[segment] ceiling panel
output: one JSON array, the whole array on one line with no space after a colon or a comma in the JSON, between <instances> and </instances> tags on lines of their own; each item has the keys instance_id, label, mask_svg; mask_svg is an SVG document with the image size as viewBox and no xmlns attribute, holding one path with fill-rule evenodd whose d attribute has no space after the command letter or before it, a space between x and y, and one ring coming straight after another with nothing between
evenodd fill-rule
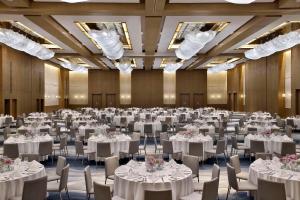
<instances>
[{"instance_id":1,"label":"ceiling panel","mask_svg":"<svg viewBox=\"0 0 300 200\"><path fill-rule=\"evenodd\" d=\"M85 1L85 3L140 3L140 0L87 0L89 1ZM63 2L60 0L33 0L36 2Z\"/></svg>"},{"instance_id":2,"label":"ceiling panel","mask_svg":"<svg viewBox=\"0 0 300 200\"><path fill-rule=\"evenodd\" d=\"M223 0L169 0L170 3L228 3L227 1ZM256 0L256 3L264 3L269 2L273 2L276 0Z\"/></svg>"}]
</instances>

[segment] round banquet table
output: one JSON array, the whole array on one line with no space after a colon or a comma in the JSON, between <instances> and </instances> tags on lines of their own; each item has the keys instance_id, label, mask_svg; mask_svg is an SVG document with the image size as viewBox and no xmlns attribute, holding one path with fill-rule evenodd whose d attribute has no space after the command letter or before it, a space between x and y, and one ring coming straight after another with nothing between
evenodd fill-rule
<instances>
[{"instance_id":1,"label":"round banquet table","mask_svg":"<svg viewBox=\"0 0 300 200\"><path fill-rule=\"evenodd\" d=\"M18 158L13 165L13 171L6 172L2 173L0 173L0 200L7 200L15 196L22 196L23 188L24 181L36 179L41 177L46 176L46 174L44 166L36 161L28 162L22 162Z\"/></svg>"},{"instance_id":2,"label":"round banquet table","mask_svg":"<svg viewBox=\"0 0 300 200\"><path fill-rule=\"evenodd\" d=\"M84 123L88 124L95 123L98 121L96 120L76 120L72 122L74 127L79 127L80 123Z\"/></svg>"},{"instance_id":3,"label":"round banquet table","mask_svg":"<svg viewBox=\"0 0 300 200\"><path fill-rule=\"evenodd\" d=\"M114 195L115 195L128 200L144 200L144 190L172 190L172 199L176 200L183 196L190 195L193 191L193 187L192 172L189 168L184 165L178 165L175 161L171 160L170 162L165 163L162 170L158 170L154 172L147 172L146 167L144 162L131 161L126 165L121 166L115 170L114 191Z\"/></svg>"},{"instance_id":4,"label":"round banquet table","mask_svg":"<svg viewBox=\"0 0 300 200\"><path fill-rule=\"evenodd\" d=\"M181 152L184 154L188 154L189 150L189 143L192 142L199 142L203 143L203 151L214 148L213 147L213 140L210 135L204 136L202 134L198 134L194 136L190 137L185 136L180 134L176 134L176 135L170 137L170 141L172 141L173 149L174 152ZM206 159L204 152L203 153L204 157L200 159L204 160Z\"/></svg>"},{"instance_id":5,"label":"round banquet table","mask_svg":"<svg viewBox=\"0 0 300 200\"><path fill-rule=\"evenodd\" d=\"M300 200L300 172L295 172L290 170L282 169L281 168L282 164L276 156L273 160L265 160L259 159L252 163L249 168L249 181L254 184L257 185L257 179L259 178L271 181L285 183L285 188L287 197L290 197L287 199L296 200Z\"/></svg>"},{"instance_id":6,"label":"round banquet table","mask_svg":"<svg viewBox=\"0 0 300 200\"><path fill-rule=\"evenodd\" d=\"M84 136L85 134L85 130L87 129L91 129L95 130L95 134L97 135L102 134L106 134L107 127L108 128L110 127L107 125L95 126L97 127L93 126L87 125L85 126L81 126L78 128L79 132L80 137L81 136Z\"/></svg>"},{"instance_id":7,"label":"round banquet table","mask_svg":"<svg viewBox=\"0 0 300 200\"><path fill-rule=\"evenodd\" d=\"M294 140L286 135L282 136L280 135L276 135L272 134L268 137L264 136L260 134L252 135L253 134L248 134L245 138L245 146L249 147L250 149L250 141L253 140L264 141L265 152L268 153L276 153L280 154L281 152L282 141L283 142L291 142Z\"/></svg>"},{"instance_id":8,"label":"round banquet table","mask_svg":"<svg viewBox=\"0 0 300 200\"><path fill-rule=\"evenodd\" d=\"M32 138L30 137L25 137L24 135L20 135L17 137L9 137L6 141L5 139L4 144L18 144L18 149L20 154L39 154L39 146L40 142L52 141L53 143L53 138L47 134L48 135L43 136L39 136L37 135Z\"/></svg>"},{"instance_id":9,"label":"round banquet table","mask_svg":"<svg viewBox=\"0 0 300 200\"><path fill-rule=\"evenodd\" d=\"M106 143L110 143L111 151L114 155L119 156L119 152L121 151L123 152L127 152L129 148L129 144L131 140L131 137L124 134L120 135L116 135L112 138L109 138L104 135L100 134L102 135L92 136L88 139L88 150L92 152L96 152L96 156L97 154L97 143L100 142ZM96 160L96 158L89 157L90 160Z\"/></svg>"},{"instance_id":10,"label":"round banquet table","mask_svg":"<svg viewBox=\"0 0 300 200\"><path fill-rule=\"evenodd\" d=\"M212 134L211 135L215 133L215 127L211 125L205 125L197 126L189 124L185 125L183 128L187 129L187 130L192 132L196 134L198 134L200 130L207 129L208 129L208 134Z\"/></svg>"},{"instance_id":11,"label":"round banquet table","mask_svg":"<svg viewBox=\"0 0 300 200\"><path fill-rule=\"evenodd\" d=\"M160 121L155 121L153 122L135 122L134 125L134 131L136 131L140 132L143 136L144 132L144 125L147 124L151 124L152 126L152 131L154 135L157 131L161 131L162 129L162 125Z\"/></svg>"},{"instance_id":12,"label":"round banquet table","mask_svg":"<svg viewBox=\"0 0 300 200\"><path fill-rule=\"evenodd\" d=\"M116 125L116 126L120 126L120 122L122 117L125 117L127 121L127 123L132 122L130 121L134 121L134 116L133 115L130 115L126 116L114 116L113 121Z\"/></svg>"},{"instance_id":13,"label":"round banquet table","mask_svg":"<svg viewBox=\"0 0 300 200\"><path fill-rule=\"evenodd\" d=\"M50 133L51 127L52 126L46 125L39 125L39 126L35 128L36 127L30 126L22 126L17 129L17 131L20 130L27 130L28 132L32 132L34 134L39 134L41 129L48 129Z\"/></svg>"},{"instance_id":14,"label":"round banquet table","mask_svg":"<svg viewBox=\"0 0 300 200\"><path fill-rule=\"evenodd\" d=\"M171 118L171 122L172 124L178 122L178 120L177 116L172 116L174 115L170 116L171 115L167 116L157 116L157 120L160 121L166 121L166 118Z\"/></svg>"}]
</instances>

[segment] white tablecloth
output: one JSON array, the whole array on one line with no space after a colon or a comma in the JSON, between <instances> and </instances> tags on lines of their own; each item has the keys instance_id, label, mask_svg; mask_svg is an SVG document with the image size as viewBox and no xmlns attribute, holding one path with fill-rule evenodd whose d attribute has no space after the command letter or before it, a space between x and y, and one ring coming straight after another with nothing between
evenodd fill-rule
<instances>
[{"instance_id":1,"label":"white tablecloth","mask_svg":"<svg viewBox=\"0 0 300 200\"><path fill-rule=\"evenodd\" d=\"M134 116L133 115L130 115L126 116L114 116L113 122L117 125L115 126L120 126L120 122L122 117L125 117L127 119L127 123L132 122L130 121L134 121Z\"/></svg>"},{"instance_id":2,"label":"white tablecloth","mask_svg":"<svg viewBox=\"0 0 300 200\"><path fill-rule=\"evenodd\" d=\"M278 158L274 158L272 161L259 159L254 162L250 165L249 172L249 181L256 185L257 185L257 179L259 178L272 181L277 182L285 183L286 195L292 200L300 200L300 172L294 172L289 170L281 169L280 169L282 164L280 163Z\"/></svg>"},{"instance_id":3,"label":"white tablecloth","mask_svg":"<svg viewBox=\"0 0 300 200\"><path fill-rule=\"evenodd\" d=\"M273 135L273 134L268 137L266 137L262 135L256 135L248 134L245 138L245 145L248 147L250 147L250 141L253 140L264 141L265 152L272 153L281 153L281 150L282 142L292 142L293 140L287 136L286 135L282 136L278 135Z\"/></svg>"},{"instance_id":4,"label":"white tablecloth","mask_svg":"<svg viewBox=\"0 0 300 200\"><path fill-rule=\"evenodd\" d=\"M151 124L152 126L152 131L155 135L156 131L160 131L162 130L162 126L160 121L156 121L154 122L135 122L134 125L134 131L140 132L143 136L144 132L144 125L147 124Z\"/></svg>"},{"instance_id":5,"label":"white tablecloth","mask_svg":"<svg viewBox=\"0 0 300 200\"><path fill-rule=\"evenodd\" d=\"M171 122L172 124L178 122L178 120L177 116L157 116L157 120L160 121L166 121L166 118L170 117L171 118Z\"/></svg>"},{"instance_id":6,"label":"white tablecloth","mask_svg":"<svg viewBox=\"0 0 300 200\"><path fill-rule=\"evenodd\" d=\"M193 192L193 188L192 173L190 169L183 165L179 165L174 162L165 163L163 169L151 173L146 171L145 163L132 164L134 161L126 165L121 166L115 170L114 192L114 196L115 195L128 200L144 200L144 190L172 190L172 199L175 200L179 199L179 197L188 195Z\"/></svg>"},{"instance_id":7,"label":"white tablecloth","mask_svg":"<svg viewBox=\"0 0 300 200\"><path fill-rule=\"evenodd\" d=\"M39 134L41 129L49 129L49 133L51 128L49 125L41 125L43 126L39 126L35 128L31 126L27 126L26 128L26 126L22 126L17 129L17 131L22 130L27 130L28 132L32 132L34 134Z\"/></svg>"},{"instance_id":8,"label":"white tablecloth","mask_svg":"<svg viewBox=\"0 0 300 200\"><path fill-rule=\"evenodd\" d=\"M22 154L38 154L39 152L39 146L40 142L52 141L53 143L53 139L52 137L48 135L42 136L36 136L33 138L26 138L25 136L21 135L18 137L9 137L6 141L5 139L4 144L13 144L17 143L18 145L19 153Z\"/></svg>"},{"instance_id":9,"label":"white tablecloth","mask_svg":"<svg viewBox=\"0 0 300 200\"><path fill-rule=\"evenodd\" d=\"M110 143L111 148L111 152L115 155L118 156L120 151L124 151L124 152L128 151L131 138L128 136L123 134L121 135L116 135L115 138L108 138L105 136L104 135L92 136L88 139L88 150L91 151L96 152L97 155L97 143L100 142L106 142ZM90 158L88 159L92 159L94 158Z\"/></svg>"},{"instance_id":10,"label":"white tablecloth","mask_svg":"<svg viewBox=\"0 0 300 200\"><path fill-rule=\"evenodd\" d=\"M189 125L185 125L183 128L187 129L188 131L192 131L193 133L198 134L199 132L199 130L204 129L208 129L208 133L210 134L214 134L215 132L215 127L211 125L207 126L209 125L204 125L198 126L187 124Z\"/></svg>"},{"instance_id":11,"label":"white tablecloth","mask_svg":"<svg viewBox=\"0 0 300 200\"><path fill-rule=\"evenodd\" d=\"M81 136L84 136L85 134L85 130L87 129L91 129L95 130L95 133L96 135L101 134L106 134L106 129L110 127L107 125L95 126L97 127L93 126L87 125L85 126L81 126L78 128L79 132L80 137Z\"/></svg>"},{"instance_id":12,"label":"white tablecloth","mask_svg":"<svg viewBox=\"0 0 300 200\"><path fill-rule=\"evenodd\" d=\"M180 134L176 134L176 135L170 137L170 141L172 141L173 149L174 152L181 152L184 154L188 154L189 150L189 143L192 142L199 142L203 143L203 151L214 148L213 147L213 141L211 137L209 135L205 136L204 136L201 134L196 135L192 137L186 137ZM205 160L206 158L204 152L203 153L204 157L200 159Z\"/></svg>"},{"instance_id":13,"label":"white tablecloth","mask_svg":"<svg viewBox=\"0 0 300 200\"><path fill-rule=\"evenodd\" d=\"M36 179L42 177L46 175L45 169L43 165L35 161L31 162L21 162L18 166L15 162L14 166L14 170L9 172L5 172L0 174L0 200L6 200L14 196L22 196L23 187L24 181Z\"/></svg>"}]
</instances>

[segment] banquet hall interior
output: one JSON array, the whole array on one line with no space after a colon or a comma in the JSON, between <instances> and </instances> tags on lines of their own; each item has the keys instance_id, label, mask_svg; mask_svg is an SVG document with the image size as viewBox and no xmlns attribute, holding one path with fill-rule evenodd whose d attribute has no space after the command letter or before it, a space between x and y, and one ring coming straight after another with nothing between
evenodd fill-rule
<instances>
[{"instance_id":1,"label":"banquet hall interior","mask_svg":"<svg viewBox=\"0 0 300 200\"><path fill-rule=\"evenodd\" d=\"M300 0L0 0L0 200L150 200L300 200Z\"/></svg>"}]
</instances>

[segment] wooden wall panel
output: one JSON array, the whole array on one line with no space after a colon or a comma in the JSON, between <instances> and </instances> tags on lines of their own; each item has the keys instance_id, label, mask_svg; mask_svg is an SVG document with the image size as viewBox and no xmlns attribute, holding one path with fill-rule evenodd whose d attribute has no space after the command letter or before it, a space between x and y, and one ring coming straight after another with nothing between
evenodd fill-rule
<instances>
[{"instance_id":1,"label":"wooden wall panel","mask_svg":"<svg viewBox=\"0 0 300 200\"><path fill-rule=\"evenodd\" d=\"M260 58L262 59L247 61L246 64L246 70L245 74L246 74L245 78L246 84L245 92L246 98L246 105L245 107L246 111L252 112L257 111L266 111L267 109L267 101L266 97L267 93L267 84L266 86L267 80L266 78L267 74L267 68L266 64L267 64L266 58Z\"/></svg>"},{"instance_id":2,"label":"wooden wall panel","mask_svg":"<svg viewBox=\"0 0 300 200\"><path fill-rule=\"evenodd\" d=\"M180 94L189 94L190 96L190 105L192 108L194 104L193 99L193 95L196 94L203 94L204 96L204 103L206 106L207 102L207 70L191 70L193 71L187 70L177 70L176 75L176 106L180 106Z\"/></svg>"},{"instance_id":3,"label":"wooden wall panel","mask_svg":"<svg viewBox=\"0 0 300 200\"><path fill-rule=\"evenodd\" d=\"M5 46L2 46L2 88L3 86L1 102L4 103L4 99L17 99L17 114L33 112L37 110L37 99L44 99L44 62L36 58L19 51L17 51ZM2 111L4 109L2 103Z\"/></svg>"},{"instance_id":4,"label":"wooden wall panel","mask_svg":"<svg viewBox=\"0 0 300 200\"><path fill-rule=\"evenodd\" d=\"M161 70L144 71L140 70L134 70L132 71L131 82L132 80L131 87L131 99L132 97L131 104L133 106L142 107L146 107L163 106L163 71Z\"/></svg>"},{"instance_id":5,"label":"wooden wall panel","mask_svg":"<svg viewBox=\"0 0 300 200\"><path fill-rule=\"evenodd\" d=\"M88 79L89 100L89 104L91 107L92 103L92 94L102 94L102 107L106 107L106 94L116 94L116 107L120 106L119 99L119 71L117 70L109 70L111 71L103 70L89 70L88 74L89 80Z\"/></svg>"},{"instance_id":6,"label":"wooden wall panel","mask_svg":"<svg viewBox=\"0 0 300 200\"><path fill-rule=\"evenodd\" d=\"M292 92L291 97L291 110L287 109L287 112L291 115L295 115L296 113L296 90L299 90L300 88L300 80L299 76L300 72L300 45L296 45L298 46L293 47L291 53L291 85L292 83L291 88Z\"/></svg>"}]
</instances>

